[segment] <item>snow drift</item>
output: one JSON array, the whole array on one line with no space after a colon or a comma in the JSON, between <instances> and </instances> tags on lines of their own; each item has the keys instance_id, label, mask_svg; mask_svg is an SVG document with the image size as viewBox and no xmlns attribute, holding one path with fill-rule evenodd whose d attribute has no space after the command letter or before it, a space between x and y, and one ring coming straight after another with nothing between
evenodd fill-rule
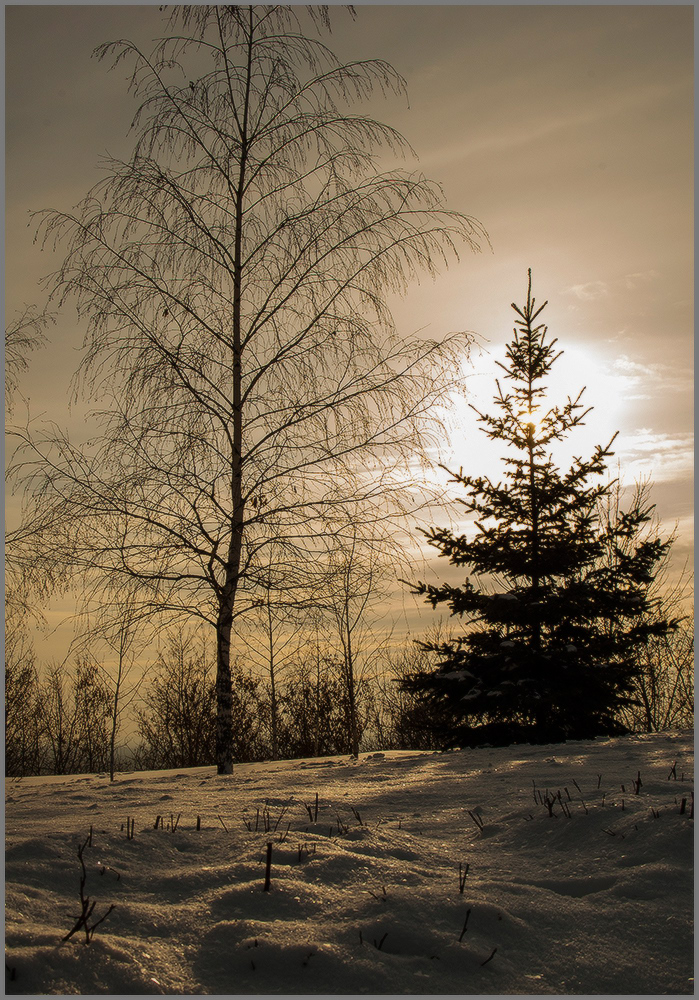
<instances>
[{"instance_id":1,"label":"snow drift","mask_svg":"<svg viewBox=\"0 0 699 1000\"><path fill-rule=\"evenodd\" d=\"M238 766L232 776L216 776L213 768L122 774L111 784L105 775L13 779L6 782L6 990L18 994L612 994L693 993L692 932L693 760L690 734L636 736L550 746L522 746L449 752L395 752ZM115 905L87 945L82 931L62 942L80 912L78 849L85 845L85 896L96 903L89 924ZM264 891L267 844L272 843L269 891Z\"/></svg>"}]
</instances>

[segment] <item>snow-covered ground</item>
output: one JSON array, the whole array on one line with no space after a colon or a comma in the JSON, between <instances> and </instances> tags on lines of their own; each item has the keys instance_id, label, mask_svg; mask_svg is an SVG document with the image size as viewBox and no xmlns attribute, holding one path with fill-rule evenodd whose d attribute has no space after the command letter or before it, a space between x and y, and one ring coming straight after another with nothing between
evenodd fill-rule
<instances>
[{"instance_id":1,"label":"snow-covered ground","mask_svg":"<svg viewBox=\"0 0 699 1000\"><path fill-rule=\"evenodd\" d=\"M693 743L686 732L566 744L434 753L404 752L237 766L233 776L218 777L212 769L120 774L112 785L104 775L13 779L6 781L7 993L38 994L693 994L692 935ZM83 931L62 943L80 909L78 848L93 827L92 846L85 847L86 895L97 901L90 923L116 904L87 947ZM267 843L272 842L270 891L264 891ZM127 817L135 820L133 839L127 839ZM154 829L156 814L164 816L165 828Z\"/></svg>"}]
</instances>

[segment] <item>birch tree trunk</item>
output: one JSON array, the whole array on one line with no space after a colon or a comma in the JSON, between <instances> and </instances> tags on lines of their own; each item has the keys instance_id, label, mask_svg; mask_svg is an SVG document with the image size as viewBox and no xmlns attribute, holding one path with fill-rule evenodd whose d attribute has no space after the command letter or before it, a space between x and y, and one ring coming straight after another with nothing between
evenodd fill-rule
<instances>
[{"instance_id":1,"label":"birch tree trunk","mask_svg":"<svg viewBox=\"0 0 699 1000\"><path fill-rule=\"evenodd\" d=\"M405 83L389 65L377 59L342 65L319 39L305 35L300 19L309 15L320 31L329 26L326 7L182 6L173 8L165 36L149 54L127 40L104 45L99 56L130 62L136 104L133 156L105 164L105 177L73 212L45 212L39 227L42 238L64 249L66 256L51 285L56 303L72 297L86 326L84 354L75 385L98 401L94 435L79 449L56 427L43 434L17 429L14 476L26 493L25 562L42 557L74 574L89 601L127 591L142 615L172 626L197 618L217 633L217 768L231 773L231 643L236 624L256 606L267 549L280 539L300 565L314 563L349 503L398 518L415 507L415 459L428 454L430 420L459 375L470 339L460 334L438 344L396 334L386 300L426 270L433 273L463 246L475 251L487 237L477 221L445 209L440 188L415 171L377 169L378 155L409 156L409 145L395 130L348 107L378 91L401 93Z\"/></svg>"}]
</instances>

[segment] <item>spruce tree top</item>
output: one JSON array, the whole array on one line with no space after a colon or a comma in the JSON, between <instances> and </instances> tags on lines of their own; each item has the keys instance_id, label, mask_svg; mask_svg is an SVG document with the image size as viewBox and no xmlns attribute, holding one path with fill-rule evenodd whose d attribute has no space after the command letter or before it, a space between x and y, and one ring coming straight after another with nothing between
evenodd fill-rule
<instances>
[{"instance_id":1,"label":"spruce tree top","mask_svg":"<svg viewBox=\"0 0 699 1000\"><path fill-rule=\"evenodd\" d=\"M670 544L645 530L653 511L640 492L627 512L619 511L613 502L615 483L602 479L616 434L587 459L575 458L566 472L554 465L549 447L582 424L589 411L581 403L584 389L561 405L546 406L547 379L561 352L538 320L547 303L537 306L532 294L530 270L526 305L513 307L517 316L513 338L507 346L503 380L496 380L495 415L476 412L487 436L508 446L503 481L465 475L462 470L453 477L466 490L465 508L477 516L473 541L444 529L431 529L426 536L452 564L469 568L469 574L461 587L417 585L416 589L435 607L443 602L468 625L458 639L424 645L440 655L436 672L416 675L407 686L424 691L443 706L447 742L512 742L518 739L548 740L620 732L617 710L629 701L639 667L638 652L651 635L663 634L674 624L660 619L648 589Z\"/></svg>"}]
</instances>

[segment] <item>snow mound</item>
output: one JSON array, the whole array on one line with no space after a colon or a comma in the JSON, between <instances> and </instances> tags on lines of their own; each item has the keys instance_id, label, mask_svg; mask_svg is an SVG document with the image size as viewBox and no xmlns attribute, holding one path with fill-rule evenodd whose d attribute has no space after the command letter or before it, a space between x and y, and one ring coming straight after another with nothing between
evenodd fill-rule
<instances>
[{"instance_id":1,"label":"snow mound","mask_svg":"<svg viewBox=\"0 0 699 1000\"><path fill-rule=\"evenodd\" d=\"M602 994L693 993L692 942L693 755L690 734L660 734L541 747L486 748L445 753L390 752L345 758L239 765L232 776L218 777L211 768L119 775L112 784L104 775L9 779L6 788L6 991L10 994ZM78 848L92 829L92 844L84 848L85 894L95 901L92 923L114 906L87 946L84 931L62 942L80 912ZM268 842L272 844L269 892L264 890Z\"/></svg>"}]
</instances>

